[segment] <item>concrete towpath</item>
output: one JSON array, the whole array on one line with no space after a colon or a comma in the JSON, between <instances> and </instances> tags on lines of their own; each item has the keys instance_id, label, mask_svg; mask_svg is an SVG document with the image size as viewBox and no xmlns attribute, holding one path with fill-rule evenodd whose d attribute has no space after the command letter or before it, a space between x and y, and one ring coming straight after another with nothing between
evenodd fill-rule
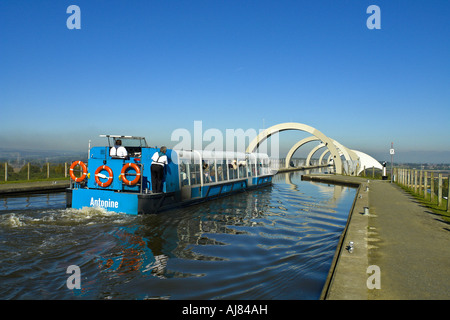
<instances>
[{"instance_id":1,"label":"concrete towpath","mask_svg":"<svg viewBox=\"0 0 450 320\"><path fill-rule=\"evenodd\" d=\"M312 175L304 175L304 180L311 180L332 183L359 185L359 187L346 231L342 238L342 246L338 248L335 266L330 274L329 284L325 291L324 299L341 300L345 299L368 300L433 300L450 299L450 224L421 204L395 184L385 181L334 175ZM346 248L351 240L355 243L352 254ZM365 214L364 207L368 207L369 214ZM376 283L380 289L371 287Z\"/></svg>"}]
</instances>

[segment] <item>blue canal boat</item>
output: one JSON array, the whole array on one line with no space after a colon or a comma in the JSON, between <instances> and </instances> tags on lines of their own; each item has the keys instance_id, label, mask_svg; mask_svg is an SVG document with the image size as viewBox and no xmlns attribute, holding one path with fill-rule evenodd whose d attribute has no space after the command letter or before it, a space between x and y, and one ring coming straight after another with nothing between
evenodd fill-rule
<instances>
[{"instance_id":1,"label":"blue canal boat","mask_svg":"<svg viewBox=\"0 0 450 320\"><path fill-rule=\"evenodd\" d=\"M110 211L129 214L135 214L155 213L181 206L189 205L246 190L271 184L274 172L270 171L268 154L258 153L247 153L210 151L178 150L167 149L166 154L168 162L164 167L164 171L162 183L162 192L157 193L152 191L151 165L154 154L161 152L161 148L149 147L144 137L109 135L100 135L108 139L108 145L100 147L94 147L89 150L88 163L77 161L73 162L70 168L71 185L67 192L67 207L79 209L86 207L98 207ZM117 154L111 156L111 149L117 145L119 139L126 152L126 156Z\"/></svg>"}]
</instances>

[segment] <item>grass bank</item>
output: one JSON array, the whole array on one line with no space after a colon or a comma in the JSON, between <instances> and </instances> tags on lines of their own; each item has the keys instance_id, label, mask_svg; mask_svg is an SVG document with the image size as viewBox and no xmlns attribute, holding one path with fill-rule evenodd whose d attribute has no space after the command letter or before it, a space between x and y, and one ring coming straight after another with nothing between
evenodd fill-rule
<instances>
[{"instance_id":1,"label":"grass bank","mask_svg":"<svg viewBox=\"0 0 450 320\"><path fill-rule=\"evenodd\" d=\"M428 208L434 212L435 213L441 216L443 220L449 223L450 223L450 213L448 212L447 211L447 207L448 199L442 199L442 203L439 207L437 200L431 201L429 199L425 199L423 195L419 194L404 186L400 185L399 185L402 189L413 197L422 205Z\"/></svg>"}]
</instances>

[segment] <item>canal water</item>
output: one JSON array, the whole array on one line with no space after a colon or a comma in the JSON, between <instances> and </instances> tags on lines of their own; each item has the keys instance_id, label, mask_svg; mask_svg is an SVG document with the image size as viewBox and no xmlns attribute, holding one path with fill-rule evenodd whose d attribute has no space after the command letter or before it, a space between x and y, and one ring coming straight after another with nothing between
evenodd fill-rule
<instances>
[{"instance_id":1,"label":"canal water","mask_svg":"<svg viewBox=\"0 0 450 320\"><path fill-rule=\"evenodd\" d=\"M92 208L80 210L65 209L65 193L38 194L28 196L0 198L0 299L215 299L296 299L315 300L319 298L332 262L340 236L345 226L356 192L353 188L301 181L301 172L276 174L272 186L245 192L201 204L156 215L129 216ZM78 267L79 274L73 271L70 266ZM80 288L76 287L79 278Z\"/></svg>"}]
</instances>

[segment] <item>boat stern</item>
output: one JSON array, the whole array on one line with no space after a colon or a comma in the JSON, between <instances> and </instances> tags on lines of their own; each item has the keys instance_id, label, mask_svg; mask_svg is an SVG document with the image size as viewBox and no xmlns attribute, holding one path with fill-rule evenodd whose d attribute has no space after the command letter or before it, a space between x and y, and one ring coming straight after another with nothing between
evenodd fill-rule
<instances>
[{"instance_id":1,"label":"boat stern","mask_svg":"<svg viewBox=\"0 0 450 320\"><path fill-rule=\"evenodd\" d=\"M77 209L82 209L86 207L92 207L101 208L113 212L130 214L134 215L138 215L138 194L115 192L106 192L103 190L79 188L81 189L71 189L67 196L70 197L71 201L70 207Z\"/></svg>"}]
</instances>

